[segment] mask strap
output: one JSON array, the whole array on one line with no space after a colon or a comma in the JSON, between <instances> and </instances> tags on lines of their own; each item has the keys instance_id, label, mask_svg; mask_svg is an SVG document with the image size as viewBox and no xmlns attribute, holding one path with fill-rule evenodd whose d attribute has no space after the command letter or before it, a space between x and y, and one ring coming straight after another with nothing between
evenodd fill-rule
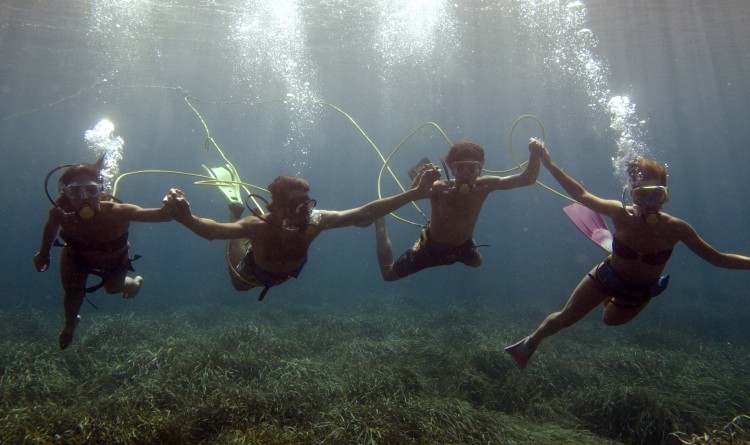
<instances>
[{"instance_id":1,"label":"mask strap","mask_svg":"<svg viewBox=\"0 0 750 445\"><path fill-rule=\"evenodd\" d=\"M626 192L628 191L629 186L627 185L623 187L623 189L621 199L622 206L625 211L631 216L635 216L633 213L628 210L625 201Z\"/></svg>"},{"instance_id":2,"label":"mask strap","mask_svg":"<svg viewBox=\"0 0 750 445\"><path fill-rule=\"evenodd\" d=\"M267 200L263 197L259 195L255 194L248 194L245 198L244 202L246 207L248 208L253 215L266 222L268 222L259 211L255 207L251 206L248 202L249 199L256 199L260 200L264 202L267 209L269 205Z\"/></svg>"},{"instance_id":3,"label":"mask strap","mask_svg":"<svg viewBox=\"0 0 750 445\"><path fill-rule=\"evenodd\" d=\"M270 221L261 214L256 208L249 206L247 200L252 198L253 199L258 199L264 202L267 208L269 203L266 199L259 195L255 194L249 194L245 199L245 204L249 209L253 215L269 225L276 227L281 230L285 230L282 226Z\"/></svg>"},{"instance_id":4,"label":"mask strap","mask_svg":"<svg viewBox=\"0 0 750 445\"><path fill-rule=\"evenodd\" d=\"M49 192L48 185L49 180L52 175L59 170L63 168L71 167L75 164L62 164L49 171L45 178L44 183L44 187L45 193L48 199L53 206L59 207Z\"/></svg>"},{"instance_id":5,"label":"mask strap","mask_svg":"<svg viewBox=\"0 0 750 445\"><path fill-rule=\"evenodd\" d=\"M443 157L440 157L440 160L444 170L448 182L450 185L450 180L451 180L448 168L445 161Z\"/></svg>"}]
</instances>

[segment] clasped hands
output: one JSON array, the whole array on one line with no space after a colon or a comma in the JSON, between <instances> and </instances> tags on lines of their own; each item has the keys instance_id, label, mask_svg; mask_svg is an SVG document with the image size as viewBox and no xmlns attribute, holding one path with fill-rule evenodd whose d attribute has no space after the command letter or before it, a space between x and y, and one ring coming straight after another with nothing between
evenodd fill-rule
<instances>
[{"instance_id":1,"label":"clasped hands","mask_svg":"<svg viewBox=\"0 0 750 445\"><path fill-rule=\"evenodd\" d=\"M183 223L191 218L192 216L190 205L184 193L179 189L172 187L162 201L163 205L167 208L176 221Z\"/></svg>"}]
</instances>

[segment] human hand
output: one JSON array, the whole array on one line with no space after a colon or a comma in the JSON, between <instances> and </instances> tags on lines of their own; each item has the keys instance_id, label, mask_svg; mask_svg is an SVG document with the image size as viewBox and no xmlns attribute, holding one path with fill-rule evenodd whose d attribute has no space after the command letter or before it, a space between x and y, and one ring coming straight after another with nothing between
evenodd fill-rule
<instances>
[{"instance_id":1,"label":"human hand","mask_svg":"<svg viewBox=\"0 0 750 445\"><path fill-rule=\"evenodd\" d=\"M543 151L545 150L544 141L538 138L530 137L528 148L531 154L539 155L541 156Z\"/></svg>"},{"instance_id":2,"label":"human hand","mask_svg":"<svg viewBox=\"0 0 750 445\"><path fill-rule=\"evenodd\" d=\"M529 142L529 150L532 155L540 156L542 164L548 168L551 163L551 157L547 149L544 145L543 141L537 138L531 138Z\"/></svg>"},{"instance_id":3,"label":"human hand","mask_svg":"<svg viewBox=\"0 0 750 445\"><path fill-rule=\"evenodd\" d=\"M432 164L427 164L421 167L415 180L415 186L413 187L423 192L429 191L435 181L436 181L441 177L441 173L439 168Z\"/></svg>"},{"instance_id":4,"label":"human hand","mask_svg":"<svg viewBox=\"0 0 750 445\"><path fill-rule=\"evenodd\" d=\"M38 251L34 254L33 260L35 268L38 272L44 272L48 270L49 265L50 261L50 257L48 253L44 254Z\"/></svg>"},{"instance_id":5,"label":"human hand","mask_svg":"<svg viewBox=\"0 0 750 445\"><path fill-rule=\"evenodd\" d=\"M165 207L167 207L174 219L179 222L183 223L191 218L192 216L190 205L182 191L173 187L164 198L162 202Z\"/></svg>"}]
</instances>

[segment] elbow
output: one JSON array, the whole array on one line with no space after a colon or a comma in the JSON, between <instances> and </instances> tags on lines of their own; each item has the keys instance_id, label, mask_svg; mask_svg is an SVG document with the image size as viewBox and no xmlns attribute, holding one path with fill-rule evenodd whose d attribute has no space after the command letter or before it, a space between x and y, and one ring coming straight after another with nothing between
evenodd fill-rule
<instances>
[{"instance_id":1,"label":"elbow","mask_svg":"<svg viewBox=\"0 0 750 445\"><path fill-rule=\"evenodd\" d=\"M537 176L529 173L529 174L524 173L521 178L521 182L522 186L528 186L532 185L536 182L537 178Z\"/></svg>"},{"instance_id":2,"label":"elbow","mask_svg":"<svg viewBox=\"0 0 750 445\"><path fill-rule=\"evenodd\" d=\"M715 267L729 269L735 268L730 259L724 255L720 254L721 255L713 256L707 259L708 262Z\"/></svg>"}]
</instances>

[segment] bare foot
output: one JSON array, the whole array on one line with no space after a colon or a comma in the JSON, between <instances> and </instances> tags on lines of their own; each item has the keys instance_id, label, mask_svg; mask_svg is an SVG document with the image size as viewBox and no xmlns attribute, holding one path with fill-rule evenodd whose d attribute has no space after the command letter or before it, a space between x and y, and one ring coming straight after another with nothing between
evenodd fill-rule
<instances>
[{"instance_id":1,"label":"bare foot","mask_svg":"<svg viewBox=\"0 0 750 445\"><path fill-rule=\"evenodd\" d=\"M234 222L239 220L245 208L244 204L237 202L233 202L229 204L230 218L230 222Z\"/></svg>"},{"instance_id":2,"label":"bare foot","mask_svg":"<svg viewBox=\"0 0 750 445\"><path fill-rule=\"evenodd\" d=\"M58 342L61 349L65 349L72 343L74 331L81 319L79 314L76 318L75 323L71 326L65 325L59 335Z\"/></svg>"},{"instance_id":3,"label":"bare foot","mask_svg":"<svg viewBox=\"0 0 750 445\"><path fill-rule=\"evenodd\" d=\"M135 298L138 294L140 290L142 283L143 279L141 276L137 276L134 278L126 277L123 293L123 299L130 299Z\"/></svg>"}]
</instances>

